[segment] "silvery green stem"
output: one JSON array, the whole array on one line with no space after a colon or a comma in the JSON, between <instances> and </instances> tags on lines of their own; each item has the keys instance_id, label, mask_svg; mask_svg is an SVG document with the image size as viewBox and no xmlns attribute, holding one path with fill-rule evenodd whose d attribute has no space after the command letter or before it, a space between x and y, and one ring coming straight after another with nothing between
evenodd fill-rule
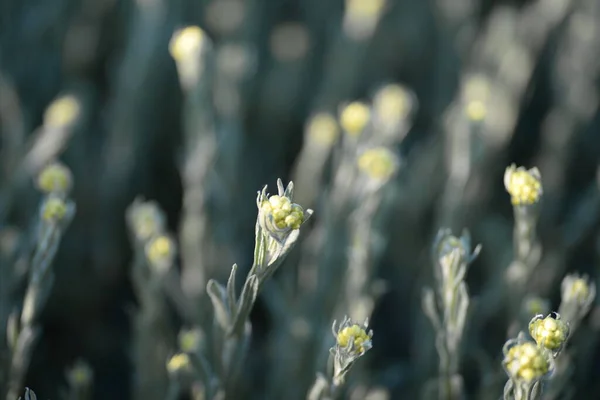
<instances>
[{"instance_id":1,"label":"silvery green stem","mask_svg":"<svg viewBox=\"0 0 600 400\"><path fill-rule=\"evenodd\" d=\"M54 275L51 269L51 264L55 256L64 232L70 223L75 213L75 205L71 201L65 200L66 213L61 221L48 222L41 219L38 223L37 239L36 248L32 257L29 273L29 280L24 299L19 322L14 321L13 330L14 344L11 350L11 365L10 363L7 400L14 400L21 391L24 378L31 360L33 348L41 332L38 323L39 316L51 292L54 281Z\"/></svg>"},{"instance_id":2,"label":"silvery green stem","mask_svg":"<svg viewBox=\"0 0 600 400\"><path fill-rule=\"evenodd\" d=\"M201 314L198 316L200 323L205 319L207 310L203 309L201 299L206 287L207 279L213 268L211 255L215 253L209 233L208 211L206 203L208 190L211 186L211 170L216 157L217 141L212 103L214 70L214 55L208 38L203 38L202 50L194 56L199 58L200 68L198 80L193 86L186 86L182 80L182 88L185 94L183 116L184 138L183 143L184 159L180 167L183 184L183 210L181 219L180 238L182 265L182 277L181 284L183 290Z\"/></svg>"},{"instance_id":3,"label":"silvery green stem","mask_svg":"<svg viewBox=\"0 0 600 400\"><path fill-rule=\"evenodd\" d=\"M508 380L504 388L503 400L540 400L542 391L541 389L542 385L539 381L531 383L521 382L516 382L512 380Z\"/></svg>"},{"instance_id":4,"label":"silvery green stem","mask_svg":"<svg viewBox=\"0 0 600 400\"><path fill-rule=\"evenodd\" d=\"M434 270L437 286L435 291L429 288L425 289L422 302L424 311L430 320L436 332L436 346L440 360L439 369L439 382L437 390L439 399L457 399L462 398L462 379L458 373L458 368L460 361L460 346L465 326L469 300L466 285L464 281L468 265L476 258L482 248L478 246L471 252L470 236L466 230L460 238L453 237L450 230L440 229L434 244L432 254L435 265Z\"/></svg>"}]
</instances>

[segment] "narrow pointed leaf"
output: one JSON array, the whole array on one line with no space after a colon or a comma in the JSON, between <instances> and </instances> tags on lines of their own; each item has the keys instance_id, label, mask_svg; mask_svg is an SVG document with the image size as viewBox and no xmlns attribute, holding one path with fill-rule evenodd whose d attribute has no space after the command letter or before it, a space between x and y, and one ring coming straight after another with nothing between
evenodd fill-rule
<instances>
[{"instance_id":1,"label":"narrow pointed leaf","mask_svg":"<svg viewBox=\"0 0 600 400\"><path fill-rule=\"evenodd\" d=\"M231 323L231 317L227 304L227 294L225 288L216 281L211 279L207 285L207 292L210 298L213 305L215 318L222 329L226 331L230 329Z\"/></svg>"}]
</instances>

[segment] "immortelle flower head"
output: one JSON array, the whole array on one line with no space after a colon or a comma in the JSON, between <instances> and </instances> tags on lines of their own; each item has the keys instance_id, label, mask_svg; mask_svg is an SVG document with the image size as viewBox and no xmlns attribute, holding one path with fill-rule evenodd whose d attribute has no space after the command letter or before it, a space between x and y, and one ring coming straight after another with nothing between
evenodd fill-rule
<instances>
[{"instance_id":1,"label":"immortelle flower head","mask_svg":"<svg viewBox=\"0 0 600 400\"><path fill-rule=\"evenodd\" d=\"M335 344L330 350L334 360L334 382L342 383L346 374L357 359L363 356L366 352L372 348L372 338L373 334L372 330L368 330L368 319L361 325L355 322L348 317L344 318L338 327L337 321L333 321L332 332L336 340Z\"/></svg>"},{"instance_id":2,"label":"immortelle flower head","mask_svg":"<svg viewBox=\"0 0 600 400\"><path fill-rule=\"evenodd\" d=\"M538 345L550 350L556 354L561 350L567 339L569 334L569 326L567 322L562 321L558 313L551 313L545 317L540 314L536 315L529 323L529 330L531 337L535 340Z\"/></svg>"},{"instance_id":3,"label":"immortelle flower head","mask_svg":"<svg viewBox=\"0 0 600 400\"><path fill-rule=\"evenodd\" d=\"M549 351L542 347L531 341L525 341L521 335L518 339L509 340L505 345L503 350L504 358L502 363L505 370L509 377L515 382L516 386L531 385L545 377L553 371L554 367L553 357Z\"/></svg>"},{"instance_id":4,"label":"immortelle flower head","mask_svg":"<svg viewBox=\"0 0 600 400\"><path fill-rule=\"evenodd\" d=\"M262 191L258 193L257 200L257 205L259 212L258 221L262 230L272 238L281 243L294 231L299 229L304 222L312 215L312 209L304 210L300 205L293 202L293 184L291 181L284 190L282 180L278 180L278 195L270 195L266 192L267 188L266 185Z\"/></svg>"},{"instance_id":5,"label":"immortelle flower head","mask_svg":"<svg viewBox=\"0 0 600 400\"><path fill-rule=\"evenodd\" d=\"M516 167L514 164L506 169L504 176L504 184L507 191L510 195L512 204L516 206L519 205L531 205L539 202L543 193L540 171L536 167L527 170L523 167Z\"/></svg>"}]
</instances>

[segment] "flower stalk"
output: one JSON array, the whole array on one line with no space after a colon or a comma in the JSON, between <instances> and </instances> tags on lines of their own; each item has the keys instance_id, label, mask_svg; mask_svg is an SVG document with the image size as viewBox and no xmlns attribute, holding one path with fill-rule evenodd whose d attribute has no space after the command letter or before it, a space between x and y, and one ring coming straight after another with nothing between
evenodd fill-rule
<instances>
[{"instance_id":1,"label":"flower stalk","mask_svg":"<svg viewBox=\"0 0 600 400\"><path fill-rule=\"evenodd\" d=\"M469 298L465 281L464 281L469 264L477 257L481 249L479 244L472 252L469 232L465 230L460 238L453 236L450 230L443 229L438 232L432 251L435 268L436 289L426 288L423 295L422 303L424 312L430 320L436 332L436 346L440 360L439 367L438 398L443 399L458 399L462 397L462 380L458 370L460 359L460 345L464 331L469 303Z\"/></svg>"}]
</instances>

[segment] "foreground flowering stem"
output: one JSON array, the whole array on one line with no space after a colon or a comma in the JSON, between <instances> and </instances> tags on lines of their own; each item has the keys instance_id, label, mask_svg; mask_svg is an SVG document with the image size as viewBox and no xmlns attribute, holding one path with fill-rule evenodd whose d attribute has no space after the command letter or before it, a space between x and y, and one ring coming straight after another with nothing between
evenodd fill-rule
<instances>
[{"instance_id":1,"label":"foreground flowering stem","mask_svg":"<svg viewBox=\"0 0 600 400\"><path fill-rule=\"evenodd\" d=\"M337 321L333 321L332 332L336 341L334 346L330 350L330 356L333 363L333 369L330 380L322 374L318 374L316 380L307 397L308 400L328 400L337 398L339 392L345 381L346 376L357 360L372 348L372 341L373 331L368 329L368 319L362 325L358 324L348 317L344 317L338 327Z\"/></svg>"},{"instance_id":2,"label":"foreground flowering stem","mask_svg":"<svg viewBox=\"0 0 600 400\"><path fill-rule=\"evenodd\" d=\"M559 313L563 321L566 321L569 327L569 336L565 338L565 342L570 339L579 327L584 317L588 314L596 296L596 288L593 282L591 282L587 276L581 276L577 274L570 274L563 279L561 287L561 301L559 309ZM577 356L585 352L587 348L593 348L594 344L587 340L578 340L573 342L569 348L565 350L565 354L556 359L556 370L544 394L546 398L550 400L559 399L571 385L574 375L577 370L572 364L576 362Z\"/></svg>"},{"instance_id":3,"label":"foreground flowering stem","mask_svg":"<svg viewBox=\"0 0 600 400\"><path fill-rule=\"evenodd\" d=\"M230 391L238 374L249 345L251 330L249 316L260 290L281 264L298 239L301 227L312 216L312 209L304 210L300 205L293 203L293 194L294 186L291 181L285 189L280 178L277 182L278 195L268 195L266 186L258 194L256 201L258 213L255 229L255 247L253 264L247 276L240 295L236 294L237 265L233 266L226 287L214 280L208 282L207 288L214 310L215 320L220 328L221 338L215 338L218 358L215 362L215 370L219 371L221 383L226 393Z\"/></svg>"},{"instance_id":4,"label":"foreground flowering stem","mask_svg":"<svg viewBox=\"0 0 600 400\"><path fill-rule=\"evenodd\" d=\"M168 354L168 349L174 335L168 317L168 311L164 293L164 284L173 266L177 251L176 243L166 230L166 219L164 213L157 203L136 199L127 210L126 217L134 248L133 264L131 268L132 281L139 307L134 316L134 346L133 355L137 373L133 382L133 397L139 399L164 398L169 378L164 368L164 361Z\"/></svg>"},{"instance_id":5,"label":"foreground flowering stem","mask_svg":"<svg viewBox=\"0 0 600 400\"><path fill-rule=\"evenodd\" d=\"M453 236L449 230L442 229L439 232L433 247L433 255L435 266L434 272L436 279L437 291L427 288L423 295L423 308L425 313L431 321L436 331L436 346L440 358L439 373L438 398L443 399L452 399L459 398L462 391L462 379L458 374L458 369L460 358L460 345L464 330L469 302L469 298L464 280L468 266L479 254L481 246L478 246L471 252L470 235L466 230L460 238Z\"/></svg>"},{"instance_id":6,"label":"foreground flowering stem","mask_svg":"<svg viewBox=\"0 0 600 400\"><path fill-rule=\"evenodd\" d=\"M40 335L39 318L53 287L54 279L54 274L51 267L63 236L75 214L75 203L67 197L71 186L71 176L69 170L64 167L59 168L52 164L41 171L38 180L38 186L45 195L40 206L36 232L36 246L30 261L29 277L22 308L20 315L13 315L9 324L9 342L11 361L9 372L9 387L7 399L14 400L21 391L23 382L28 369L34 347Z\"/></svg>"},{"instance_id":7,"label":"foreground flowering stem","mask_svg":"<svg viewBox=\"0 0 600 400\"><path fill-rule=\"evenodd\" d=\"M509 269L509 281L522 287L528 280L538 263L541 252L536 233L536 227L539 216L539 205L543 195L540 171L535 167L527 170L523 167L517 167L513 164L505 170L504 184L507 191L510 195L513 208L515 221L514 234L514 260Z\"/></svg>"},{"instance_id":8,"label":"foreground flowering stem","mask_svg":"<svg viewBox=\"0 0 600 400\"><path fill-rule=\"evenodd\" d=\"M531 341L526 340L525 335L521 332L517 338L507 341L503 348L504 358L502 364L509 378L505 386L503 400L535 400L541 398L543 380L551 375L555 367L554 360L551 352L547 349Z\"/></svg>"}]
</instances>

